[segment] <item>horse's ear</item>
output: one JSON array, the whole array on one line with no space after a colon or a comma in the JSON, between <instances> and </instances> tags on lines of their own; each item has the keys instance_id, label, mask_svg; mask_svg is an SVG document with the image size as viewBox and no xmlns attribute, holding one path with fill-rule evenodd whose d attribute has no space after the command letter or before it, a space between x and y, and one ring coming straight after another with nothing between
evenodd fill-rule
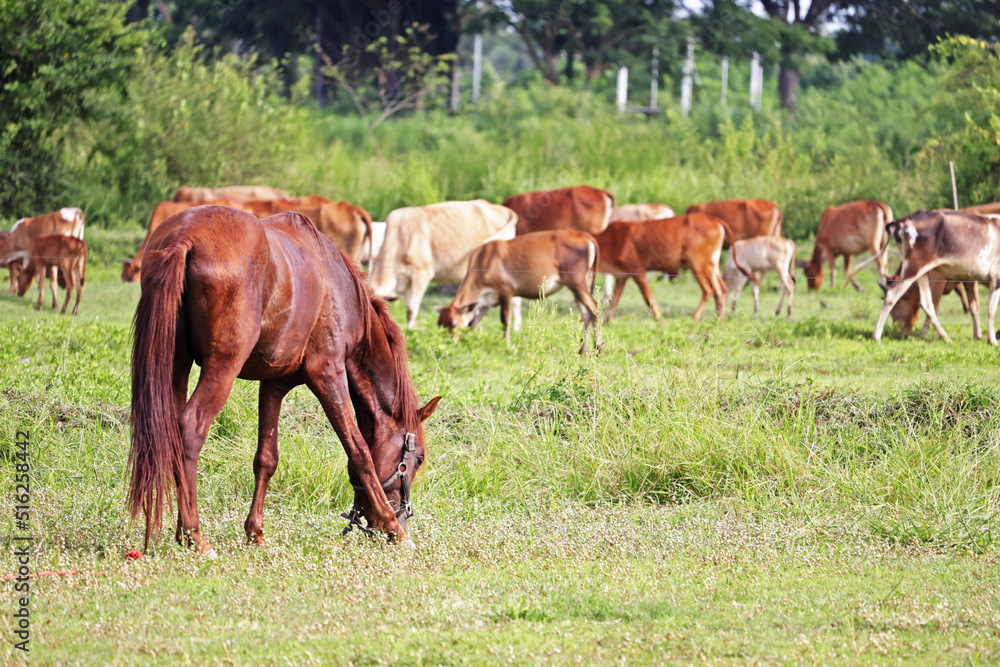
<instances>
[{"instance_id":1,"label":"horse's ear","mask_svg":"<svg viewBox=\"0 0 1000 667\"><path fill-rule=\"evenodd\" d=\"M426 405L421 408L419 414L421 423L422 422L426 421L434 412L442 396L436 396L428 401Z\"/></svg>"}]
</instances>

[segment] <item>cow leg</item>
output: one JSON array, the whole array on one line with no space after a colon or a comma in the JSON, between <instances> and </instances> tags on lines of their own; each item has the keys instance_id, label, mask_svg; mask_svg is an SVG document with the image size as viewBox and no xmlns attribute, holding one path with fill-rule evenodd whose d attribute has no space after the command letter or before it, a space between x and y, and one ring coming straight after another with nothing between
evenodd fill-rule
<instances>
[{"instance_id":1,"label":"cow leg","mask_svg":"<svg viewBox=\"0 0 1000 667\"><path fill-rule=\"evenodd\" d=\"M522 297L513 297L511 301L512 306L511 311L512 311L513 327L514 332L520 332L522 327Z\"/></svg>"},{"instance_id":2,"label":"cow leg","mask_svg":"<svg viewBox=\"0 0 1000 667\"><path fill-rule=\"evenodd\" d=\"M57 294L59 270L58 266L53 266L49 268L50 274L49 272L50 287L52 294L52 306L53 310L57 310L58 300L58 294Z\"/></svg>"},{"instance_id":3,"label":"cow leg","mask_svg":"<svg viewBox=\"0 0 1000 667\"><path fill-rule=\"evenodd\" d=\"M830 283L831 287L835 288L836 282L836 270L835 265L836 255L831 254L831 255L828 261L830 270Z\"/></svg>"},{"instance_id":4,"label":"cow leg","mask_svg":"<svg viewBox=\"0 0 1000 667\"><path fill-rule=\"evenodd\" d=\"M927 314L936 330L943 340L950 341L950 339L937 318L932 295L928 276L925 272L917 281L920 297L920 304Z\"/></svg>"},{"instance_id":5,"label":"cow leg","mask_svg":"<svg viewBox=\"0 0 1000 667\"><path fill-rule=\"evenodd\" d=\"M609 306L605 321L605 324L609 323L613 315L614 310L619 302L628 280L628 276L623 276L619 279L616 279L614 285L614 291L611 302Z\"/></svg>"},{"instance_id":6,"label":"cow leg","mask_svg":"<svg viewBox=\"0 0 1000 667\"><path fill-rule=\"evenodd\" d=\"M892 309L910 286L915 282L918 276L913 277L901 280L887 291L884 301L883 308L879 316L872 338L876 341L880 340L887 320Z\"/></svg>"},{"instance_id":7,"label":"cow leg","mask_svg":"<svg viewBox=\"0 0 1000 667\"><path fill-rule=\"evenodd\" d=\"M263 544L263 506L268 484L276 469L279 461L277 433L281 403L291 387L271 381L261 381L259 389L259 410L258 445L253 464L255 479L255 485L251 507L244 525L248 543Z\"/></svg>"},{"instance_id":8,"label":"cow leg","mask_svg":"<svg viewBox=\"0 0 1000 667\"><path fill-rule=\"evenodd\" d=\"M716 269L713 276L712 274L711 280L713 287L713 294L716 302L717 312L717 316L720 321L724 319L725 313L725 306L728 291L724 281L721 275Z\"/></svg>"},{"instance_id":9,"label":"cow leg","mask_svg":"<svg viewBox=\"0 0 1000 667\"><path fill-rule=\"evenodd\" d=\"M78 313L81 298L84 287L84 283L83 270L80 263L78 262L75 269L75 273L77 292L76 300L72 314L75 317Z\"/></svg>"},{"instance_id":10,"label":"cow leg","mask_svg":"<svg viewBox=\"0 0 1000 667\"><path fill-rule=\"evenodd\" d=\"M615 286L617 281L615 279L612 274L605 274L604 287L604 301L607 305L611 301Z\"/></svg>"},{"instance_id":11,"label":"cow leg","mask_svg":"<svg viewBox=\"0 0 1000 667\"><path fill-rule=\"evenodd\" d=\"M511 312L512 306L512 299L510 295L502 292L499 296L499 303L501 316L501 320L505 326L505 336L507 347L511 345L512 316Z\"/></svg>"},{"instance_id":12,"label":"cow leg","mask_svg":"<svg viewBox=\"0 0 1000 667\"><path fill-rule=\"evenodd\" d=\"M864 287L857 281L856 277L852 276L850 271L853 261L853 255L847 254L844 259L844 268L847 279L841 289L846 289L848 282L854 286L858 292L865 292Z\"/></svg>"},{"instance_id":13,"label":"cow leg","mask_svg":"<svg viewBox=\"0 0 1000 667\"><path fill-rule=\"evenodd\" d=\"M754 315L759 315L759 291L760 293L759 283L751 282L751 287L753 296L754 304ZM779 311L780 309L780 301L779 303Z\"/></svg>"},{"instance_id":14,"label":"cow leg","mask_svg":"<svg viewBox=\"0 0 1000 667\"><path fill-rule=\"evenodd\" d=\"M576 303L581 315L584 324L583 331L583 339L579 354L583 355L587 355L587 350L588 328L593 327L595 331L595 347L598 354L603 346L600 331L597 325L598 318L597 313L598 305L592 294L590 293L587 284L582 287L570 284L568 287L573 292Z\"/></svg>"},{"instance_id":15,"label":"cow leg","mask_svg":"<svg viewBox=\"0 0 1000 667\"><path fill-rule=\"evenodd\" d=\"M968 294L970 289L970 283L963 282L959 282L955 290L956 293L960 299L964 313L968 314L969 308ZM973 289L978 289L978 283L971 283Z\"/></svg>"},{"instance_id":16,"label":"cow leg","mask_svg":"<svg viewBox=\"0 0 1000 667\"><path fill-rule=\"evenodd\" d=\"M696 279L702 290L702 298L693 315L694 320L698 322L707 303L710 297L716 293L710 277L699 270L696 274Z\"/></svg>"},{"instance_id":17,"label":"cow leg","mask_svg":"<svg viewBox=\"0 0 1000 667\"><path fill-rule=\"evenodd\" d=\"M997 345L997 340L995 326L995 317L998 305L1000 301L1000 280L994 278L990 283L988 302L988 341L990 345ZM973 283L975 289L978 285ZM974 291L978 294L978 288Z\"/></svg>"},{"instance_id":18,"label":"cow leg","mask_svg":"<svg viewBox=\"0 0 1000 667\"><path fill-rule=\"evenodd\" d=\"M978 283L971 283L972 287L972 292L969 301L969 313L973 319L974 340L982 340L982 331L980 319L979 297L978 290Z\"/></svg>"},{"instance_id":19,"label":"cow leg","mask_svg":"<svg viewBox=\"0 0 1000 667\"><path fill-rule=\"evenodd\" d=\"M67 310L70 299L77 284L75 271L70 270L63 270L66 282L66 294L64 303L60 314L66 315Z\"/></svg>"},{"instance_id":20,"label":"cow leg","mask_svg":"<svg viewBox=\"0 0 1000 667\"><path fill-rule=\"evenodd\" d=\"M407 314L407 328L416 328L417 322L417 317L422 299L431 280L433 275L432 271L426 270L414 269L411 274L408 288L404 298Z\"/></svg>"},{"instance_id":21,"label":"cow leg","mask_svg":"<svg viewBox=\"0 0 1000 667\"><path fill-rule=\"evenodd\" d=\"M734 290L730 293L731 298L730 299L731 308L734 312L737 308L737 303L743 289L748 281L748 279L740 272L736 277L736 282L734 286Z\"/></svg>"},{"instance_id":22,"label":"cow leg","mask_svg":"<svg viewBox=\"0 0 1000 667\"><path fill-rule=\"evenodd\" d=\"M651 309L654 319L661 320L661 315L652 296L651 290L644 271L638 271L633 277L639 288L643 297Z\"/></svg>"}]
</instances>

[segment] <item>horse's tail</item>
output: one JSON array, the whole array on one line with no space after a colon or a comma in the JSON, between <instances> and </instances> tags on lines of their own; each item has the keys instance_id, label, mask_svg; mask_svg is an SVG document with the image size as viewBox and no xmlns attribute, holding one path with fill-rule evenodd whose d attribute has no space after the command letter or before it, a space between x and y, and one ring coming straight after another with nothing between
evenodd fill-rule
<instances>
[{"instance_id":1,"label":"horse's tail","mask_svg":"<svg viewBox=\"0 0 1000 667\"><path fill-rule=\"evenodd\" d=\"M129 458L132 474L129 502L132 520L142 510L146 518L144 549L147 549L152 528L161 528L164 501L168 499L172 481L176 488L179 504L186 502L186 484L183 472L183 448L178 420L179 414L173 391L173 360L176 350L177 322L184 287L188 244L174 243L164 249L147 252L147 263L143 268L142 291L133 323L134 337L132 360L131 445Z\"/></svg>"}]
</instances>

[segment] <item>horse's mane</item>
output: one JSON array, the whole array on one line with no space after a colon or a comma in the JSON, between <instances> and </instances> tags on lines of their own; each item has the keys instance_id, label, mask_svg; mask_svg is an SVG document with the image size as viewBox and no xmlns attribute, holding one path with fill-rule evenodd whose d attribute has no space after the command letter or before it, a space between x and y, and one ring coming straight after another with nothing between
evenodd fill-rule
<instances>
[{"instance_id":1,"label":"horse's mane","mask_svg":"<svg viewBox=\"0 0 1000 667\"><path fill-rule=\"evenodd\" d=\"M384 332L394 364L396 381L395 403L393 407L394 417L403 421L405 429L409 432L416 432L420 423L418 414L419 404L413 381L408 368L405 338L401 329L390 316L387 303L372 293L360 269L354 260L338 249L356 286L361 307L360 312L364 334L359 350L362 362L367 361L374 356L374 348L371 344L373 331L376 322Z\"/></svg>"}]
</instances>

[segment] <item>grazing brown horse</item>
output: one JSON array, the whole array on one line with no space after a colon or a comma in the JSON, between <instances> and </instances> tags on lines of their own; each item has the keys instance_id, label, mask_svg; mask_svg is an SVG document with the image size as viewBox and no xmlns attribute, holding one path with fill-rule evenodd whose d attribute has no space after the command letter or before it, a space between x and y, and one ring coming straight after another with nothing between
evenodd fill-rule
<instances>
[{"instance_id":1,"label":"grazing brown horse","mask_svg":"<svg viewBox=\"0 0 1000 667\"><path fill-rule=\"evenodd\" d=\"M186 210L165 221L151 236L145 249L132 359L131 513L134 519L141 509L146 515L146 548L152 527L161 526L164 501L174 485L178 501L177 540L204 553L212 548L201 532L197 507L197 461L211 423L222 409L237 377L260 381L258 447L254 461L255 489L245 528L248 542L263 543L263 503L268 483L278 464L277 429L281 401L293 387L304 384L316 395L347 453L349 477L356 493L350 521L388 533L391 542L407 541L406 519L410 516L409 488L425 454L423 422L433 413L440 396L420 408L407 365L404 338L380 299L373 297L356 267L303 215L288 212L261 219L232 208L209 206ZM197 386L188 399L187 385L192 361L202 367Z\"/></svg>"}]
</instances>

